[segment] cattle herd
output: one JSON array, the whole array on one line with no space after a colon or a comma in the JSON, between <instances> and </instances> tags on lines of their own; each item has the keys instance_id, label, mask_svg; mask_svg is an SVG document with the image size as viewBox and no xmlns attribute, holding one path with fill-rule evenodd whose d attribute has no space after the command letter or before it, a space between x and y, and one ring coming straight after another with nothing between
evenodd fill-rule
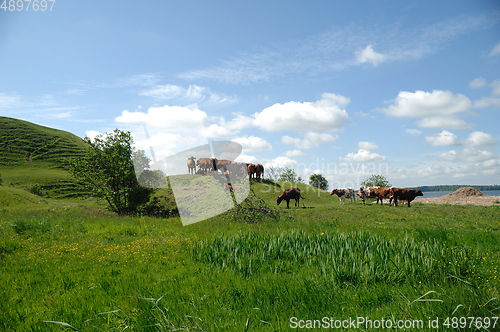
<instances>
[{"instance_id":1,"label":"cattle herd","mask_svg":"<svg viewBox=\"0 0 500 332\"><path fill-rule=\"evenodd\" d=\"M392 205L393 200L395 206L398 206L398 200L404 201L408 201L408 207L410 207L410 202L414 200L418 196L424 196L420 189L414 190L405 188L387 187L374 187L366 186L360 188L357 194L365 205L365 198L375 198L377 199L376 203L383 204L383 199L389 198L389 204ZM340 200L340 204L345 204L345 198L350 198L351 202L355 199L355 195L354 190L350 188L344 189L333 189L329 195L337 195Z\"/></svg>"},{"instance_id":2,"label":"cattle herd","mask_svg":"<svg viewBox=\"0 0 500 332\"><path fill-rule=\"evenodd\" d=\"M365 186L360 188L357 194L365 205L365 198L375 198L377 199L376 203L383 204L383 199L389 198L389 204L392 205L393 200L395 206L398 206L398 200L408 202L408 207L410 207L410 202L414 200L418 196L424 196L420 189L415 190L404 188L369 186ZM300 198L302 198L299 188L287 188L277 199L277 206L284 200L287 202L287 208L289 208L289 201L292 199L296 199L295 206L298 206ZM351 200L351 204L356 198L355 191L351 188L345 188L341 189L333 189L330 194L338 196L340 200L340 205L345 204L345 199L347 198Z\"/></svg>"},{"instance_id":3,"label":"cattle herd","mask_svg":"<svg viewBox=\"0 0 500 332\"><path fill-rule=\"evenodd\" d=\"M264 173L264 168L262 164L257 164L245 163L213 158L200 158L195 162L196 157L190 157L187 162L188 174L217 174L221 173L238 177L248 176L250 179L255 178L260 180ZM410 204L417 196L424 196L420 189L415 190L404 188L369 186L365 186L360 188L357 194L365 205L365 198L376 198L376 203L383 204L383 199L389 198L389 204L392 205L393 200L395 206L398 206L398 200L408 202L408 208ZM300 198L302 198L299 188L287 188L277 199L277 206L284 200L287 202L287 208L289 208L289 200L295 199L295 206L298 206ZM355 191L351 188L343 188L341 189L333 189L330 194L338 196L340 200L340 204L345 204L345 198L351 199L351 204L356 198ZM233 191L236 187L226 184L225 189Z\"/></svg>"},{"instance_id":4,"label":"cattle herd","mask_svg":"<svg viewBox=\"0 0 500 332\"><path fill-rule=\"evenodd\" d=\"M236 177L242 177L248 175L250 179L255 178L260 180L264 173L264 168L262 164L243 163L221 159L221 160L214 158L200 158L197 160L193 156L187 159L188 174L219 174L219 172L223 174L232 175Z\"/></svg>"}]
</instances>

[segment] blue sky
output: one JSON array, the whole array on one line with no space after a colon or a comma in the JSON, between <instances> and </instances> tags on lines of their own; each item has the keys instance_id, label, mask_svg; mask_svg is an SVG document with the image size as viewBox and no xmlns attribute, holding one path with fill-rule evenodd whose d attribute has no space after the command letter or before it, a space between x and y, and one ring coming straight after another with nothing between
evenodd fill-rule
<instances>
[{"instance_id":1,"label":"blue sky","mask_svg":"<svg viewBox=\"0 0 500 332\"><path fill-rule=\"evenodd\" d=\"M267 167L293 167L305 180L313 173L322 173L333 187L358 187L360 181L374 173L385 175L394 186L453 184L500 184L500 4L496 1L314 1L307 2L151 1L56 1L50 10L0 11L0 114L71 132L83 138L119 128L133 132L137 147L147 149L151 145L159 158L207 143L207 139L237 141L244 147L238 160L263 164Z\"/></svg>"}]
</instances>

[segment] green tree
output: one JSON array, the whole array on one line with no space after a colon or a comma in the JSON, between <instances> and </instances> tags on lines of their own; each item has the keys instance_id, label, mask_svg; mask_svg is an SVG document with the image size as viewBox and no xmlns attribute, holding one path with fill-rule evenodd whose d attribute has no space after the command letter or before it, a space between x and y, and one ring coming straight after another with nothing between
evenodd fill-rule
<instances>
[{"instance_id":1,"label":"green tree","mask_svg":"<svg viewBox=\"0 0 500 332\"><path fill-rule=\"evenodd\" d=\"M312 174L310 177L309 181L309 185L323 190L327 190L328 188L328 180L320 174Z\"/></svg>"},{"instance_id":2,"label":"green tree","mask_svg":"<svg viewBox=\"0 0 500 332\"><path fill-rule=\"evenodd\" d=\"M138 181L141 186L149 188L164 188L168 186L168 182L167 178L164 173L160 170L153 170L155 171L148 170L144 170L138 177Z\"/></svg>"},{"instance_id":3,"label":"green tree","mask_svg":"<svg viewBox=\"0 0 500 332\"><path fill-rule=\"evenodd\" d=\"M143 171L149 169L151 159L147 157L144 150L140 149L138 150L134 150L132 153L132 158L135 172L137 177L139 177Z\"/></svg>"},{"instance_id":4,"label":"green tree","mask_svg":"<svg viewBox=\"0 0 500 332\"><path fill-rule=\"evenodd\" d=\"M149 190L140 186L137 181L132 160L132 154L133 150L132 146L133 140L129 132L126 132L116 129L111 133L107 133L103 138L102 134L97 136L92 140L86 136L84 140L88 145L88 148L84 156L69 158L69 169L71 173L91 191L93 196L104 198L107 202L111 210L119 214L126 214L135 212L138 205L148 198L147 192Z\"/></svg>"},{"instance_id":5,"label":"green tree","mask_svg":"<svg viewBox=\"0 0 500 332\"><path fill-rule=\"evenodd\" d=\"M282 169L280 174L279 177L279 181L284 181L294 183L299 182L303 182L302 178L299 175L298 177L296 173L293 169L286 167Z\"/></svg>"},{"instance_id":6,"label":"green tree","mask_svg":"<svg viewBox=\"0 0 500 332\"><path fill-rule=\"evenodd\" d=\"M362 187L363 186L375 186L386 187L390 187L392 186L388 181L385 176L373 174L369 177L361 182Z\"/></svg>"}]
</instances>

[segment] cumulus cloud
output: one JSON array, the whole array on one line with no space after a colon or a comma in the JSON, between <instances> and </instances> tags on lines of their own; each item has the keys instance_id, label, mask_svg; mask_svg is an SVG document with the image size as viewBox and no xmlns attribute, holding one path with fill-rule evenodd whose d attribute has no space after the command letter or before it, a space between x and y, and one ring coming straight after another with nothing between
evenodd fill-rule
<instances>
[{"instance_id":1,"label":"cumulus cloud","mask_svg":"<svg viewBox=\"0 0 500 332\"><path fill-rule=\"evenodd\" d=\"M243 151L247 153L252 153L269 150L272 150L272 146L269 142L259 137L252 136L248 137L238 137L231 140L234 141L238 143L243 147Z\"/></svg>"},{"instance_id":2,"label":"cumulus cloud","mask_svg":"<svg viewBox=\"0 0 500 332\"><path fill-rule=\"evenodd\" d=\"M162 128L182 128L194 130L198 128L202 128L204 123L209 121L207 114L199 109L190 109L186 107L174 106L165 105L161 107L152 107L148 109L147 113L143 112L131 112L124 110L121 115L116 118L115 121L125 124L147 124L148 126Z\"/></svg>"},{"instance_id":3,"label":"cumulus cloud","mask_svg":"<svg viewBox=\"0 0 500 332\"><path fill-rule=\"evenodd\" d=\"M484 87L487 84L485 79L481 77L480 77L473 80L469 83L469 87L476 89Z\"/></svg>"},{"instance_id":4,"label":"cumulus cloud","mask_svg":"<svg viewBox=\"0 0 500 332\"><path fill-rule=\"evenodd\" d=\"M286 144L291 145L298 149L310 149L323 143L332 142L339 138L337 135L333 135L324 133L322 133L309 132L305 134L304 139L290 137L290 136L282 136L282 142Z\"/></svg>"},{"instance_id":5,"label":"cumulus cloud","mask_svg":"<svg viewBox=\"0 0 500 332\"><path fill-rule=\"evenodd\" d=\"M263 110L262 112L254 114L254 119L253 124L262 129L268 131L292 130L296 131L327 132L336 131L341 129L343 125L349 122L349 117L346 111L342 108L350 102L349 98L331 93L323 93L321 99L315 102L295 102L293 101L282 104L277 103Z\"/></svg>"},{"instance_id":6,"label":"cumulus cloud","mask_svg":"<svg viewBox=\"0 0 500 332\"><path fill-rule=\"evenodd\" d=\"M372 45L368 45L365 49L357 51L356 54L356 60L360 63L367 63L367 62L371 63L375 66L376 66L386 60L386 56L382 54L375 52Z\"/></svg>"},{"instance_id":7,"label":"cumulus cloud","mask_svg":"<svg viewBox=\"0 0 500 332\"><path fill-rule=\"evenodd\" d=\"M379 146L373 142L368 142L362 141L358 143L358 147L361 149L369 151L377 151L379 148Z\"/></svg>"},{"instance_id":8,"label":"cumulus cloud","mask_svg":"<svg viewBox=\"0 0 500 332\"><path fill-rule=\"evenodd\" d=\"M500 55L500 43L496 45L490 53L489 56L495 56Z\"/></svg>"},{"instance_id":9,"label":"cumulus cloud","mask_svg":"<svg viewBox=\"0 0 500 332\"><path fill-rule=\"evenodd\" d=\"M443 130L442 132L438 134L434 134L430 136L425 137L427 141L428 142L432 144L434 146L448 146L459 145L460 141L456 135L446 130Z\"/></svg>"},{"instance_id":10,"label":"cumulus cloud","mask_svg":"<svg viewBox=\"0 0 500 332\"><path fill-rule=\"evenodd\" d=\"M483 146L492 145L496 144L496 140L490 134L478 131L475 131L469 134L468 138L461 140L454 134L444 129L440 134L435 134L426 137L427 142L431 143L434 146Z\"/></svg>"},{"instance_id":11,"label":"cumulus cloud","mask_svg":"<svg viewBox=\"0 0 500 332\"><path fill-rule=\"evenodd\" d=\"M342 158L340 158L341 161L357 163L372 162L381 162L386 160L386 157L376 153L363 149L359 149L357 153L348 153L346 157Z\"/></svg>"},{"instance_id":12,"label":"cumulus cloud","mask_svg":"<svg viewBox=\"0 0 500 332\"><path fill-rule=\"evenodd\" d=\"M492 152L488 151L473 149L475 148L469 147L471 148L465 148L461 150L457 151L453 150L449 151L450 152L442 153L438 158L443 161L454 161L454 162L458 161L473 162L475 163L493 159L496 157Z\"/></svg>"},{"instance_id":13,"label":"cumulus cloud","mask_svg":"<svg viewBox=\"0 0 500 332\"><path fill-rule=\"evenodd\" d=\"M287 157L280 156L270 161L265 163L264 165L266 168L273 167L286 168L284 167L293 168L298 165L297 161Z\"/></svg>"},{"instance_id":14,"label":"cumulus cloud","mask_svg":"<svg viewBox=\"0 0 500 332\"><path fill-rule=\"evenodd\" d=\"M305 155L305 153L300 150L296 149L288 151L287 150L284 154L285 157L297 157Z\"/></svg>"},{"instance_id":15,"label":"cumulus cloud","mask_svg":"<svg viewBox=\"0 0 500 332\"><path fill-rule=\"evenodd\" d=\"M89 130L87 131L86 132L86 137L88 137L93 141L96 136L101 135L101 133L93 130Z\"/></svg>"},{"instance_id":16,"label":"cumulus cloud","mask_svg":"<svg viewBox=\"0 0 500 332\"><path fill-rule=\"evenodd\" d=\"M473 107L476 108L486 108L491 106L495 107L500 108L500 98L489 97L485 97L475 101Z\"/></svg>"},{"instance_id":17,"label":"cumulus cloud","mask_svg":"<svg viewBox=\"0 0 500 332\"><path fill-rule=\"evenodd\" d=\"M458 116L466 114L471 110L471 100L462 94L454 94L450 91L434 90L431 92L421 91L419 90L414 93L405 91L401 91L388 108L378 109L389 116L398 117L423 118L417 122L418 127L456 129L470 127Z\"/></svg>"}]
</instances>

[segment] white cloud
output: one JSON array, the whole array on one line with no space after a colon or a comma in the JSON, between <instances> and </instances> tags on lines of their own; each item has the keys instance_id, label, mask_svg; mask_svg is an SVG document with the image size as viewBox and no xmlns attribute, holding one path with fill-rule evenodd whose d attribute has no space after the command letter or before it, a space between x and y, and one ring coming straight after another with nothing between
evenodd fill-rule
<instances>
[{"instance_id":1,"label":"white cloud","mask_svg":"<svg viewBox=\"0 0 500 332\"><path fill-rule=\"evenodd\" d=\"M385 161L386 157L379 154L362 149L359 149L357 153L348 153L346 157L342 158L339 159L346 162L360 163L369 162L378 162Z\"/></svg>"},{"instance_id":2,"label":"white cloud","mask_svg":"<svg viewBox=\"0 0 500 332\"><path fill-rule=\"evenodd\" d=\"M232 132L226 128L216 124L212 124L207 127L201 129L202 134L207 137L214 138L229 138L232 134Z\"/></svg>"},{"instance_id":3,"label":"white cloud","mask_svg":"<svg viewBox=\"0 0 500 332\"><path fill-rule=\"evenodd\" d=\"M199 109L190 109L186 107L174 106L165 105L161 107L152 107L148 109L147 113L141 112L131 112L124 110L121 115L116 118L115 121L126 124L145 124L152 127L161 128L182 128L192 130L197 130L203 128L203 124L209 122L207 114Z\"/></svg>"},{"instance_id":4,"label":"white cloud","mask_svg":"<svg viewBox=\"0 0 500 332\"><path fill-rule=\"evenodd\" d=\"M500 55L500 43L496 45L490 53L489 56L495 56Z\"/></svg>"},{"instance_id":5,"label":"white cloud","mask_svg":"<svg viewBox=\"0 0 500 332\"><path fill-rule=\"evenodd\" d=\"M324 134L319 133L309 132L305 134L304 139L295 138L288 136L282 136L282 142L286 144L294 146L297 149L310 149L323 143L335 141L339 137L337 135L333 136L334 135L323 133Z\"/></svg>"},{"instance_id":6,"label":"white cloud","mask_svg":"<svg viewBox=\"0 0 500 332\"><path fill-rule=\"evenodd\" d=\"M266 168L273 167L286 168L284 167L293 168L298 164L296 160L291 159L287 157L280 156L270 161L265 163L264 165Z\"/></svg>"},{"instance_id":7,"label":"white cloud","mask_svg":"<svg viewBox=\"0 0 500 332\"><path fill-rule=\"evenodd\" d=\"M486 97L480 99L475 101L473 107L476 108L486 108L490 106L500 108L500 98Z\"/></svg>"},{"instance_id":8,"label":"white cloud","mask_svg":"<svg viewBox=\"0 0 500 332\"><path fill-rule=\"evenodd\" d=\"M380 148L379 147L376 143L372 142L368 142L362 141L358 143L358 147L361 149L369 151L376 151Z\"/></svg>"},{"instance_id":9,"label":"white cloud","mask_svg":"<svg viewBox=\"0 0 500 332\"><path fill-rule=\"evenodd\" d=\"M86 137L88 137L93 141L96 136L101 135L101 133L93 130L89 130L87 131L86 132Z\"/></svg>"},{"instance_id":10,"label":"white cloud","mask_svg":"<svg viewBox=\"0 0 500 332\"><path fill-rule=\"evenodd\" d=\"M141 92L140 95L145 96L149 96L154 98L163 100L166 99L178 99L199 102L204 102L208 104L221 104L228 105L237 102L238 100L236 96L231 97L223 94L219 94L212 92L209 88L196 85L190 85L187 89L180 86L167 84L165 85L155 85L148 90Z\"/></svg>"},{"instance_id":11,"label":"white cloud","mask_svg":"<svg viewBox=\"0 0 500 332\"><path fill-rule=\"evenodd\" d=\"M284 154L285 157L297 157L305 155L305 153L300 150L296 149L288 151L287 150Z\"/></svg>"},{"instance_id":12,"label":"white cloud","mask_svg":"<svg viewBox=\"0 0 500 332\"><path fill-rule=\"evenodd\" d=\"M248 155L241 153L235 160L236 162L240 162L256 164L260 163L260 160L254 156Z\"/></svg>"},{"instance_id":13,"label":"white cloud","mask_svg":"<svg viewBox=\"0 0 500 332\"><path fill-rule=\"evenodd\" d=\"M440 160L458 162L462 161L469 162L473 162L475 163L484 161L489 160L495 157L493 153L488 151L473 149L475 148L465 148L458 151L452 150L446 153L442 153L439 157Z\"/></svg>"},{"instance_id":14,"label":"white cloud","mask_svg":"<svg viewBox=\"0 0 500 332\"><path fill-rule=\"evenodd\" d=\"M360 63L364 63L369 62L376 66L380 63L386 60L386 56L382 54L375 52L372 46L373 45L368 45L365 49L357 51L356 54L356 60Z\"/></svg>"},{"instance_id":15,"label":"white cloud","mask_svg":"<svg viewBox=\"0 0 500 332\"><path fill-rule=\"evenodd\" d=\"M464 95L458 94L455 95L449 91L435 90L432 92L421 91L419 90L414 93L405 91L401 91L393 101L393 105L379 110L390 116L399 117L428 118L442 116L451 116L465 113L469 111L471 106L471 100Z\"/></svg>"},{"instance_id":16,"label":"white cloud","mask_svg":"<svg viewBox=\"0 0 500 332\"><path fill-rule=\"evenodd\" d=\"M493 88L492 91L492 96L500 96L500 80L495 80L489 85Z\"/></svg>"},{"instance_id":17,"label":"white cloud","mask_svg":"<svg viewBox=\"0 0 500 332\"><path fill-rule=\"evenodd\" d=\"M238 137L231 140L234 141L242 145L243 149L244 152L248 153L252 153L269 150L272 150L272 146L269 142L259 137L252 136L248 137Z\"/></svg>"},{"instance_id":18,"label":"white cloud","mask_svg":"<svg viewBox=\"0 0 500 332\"><path fill-rule=\"evenodd\" d=\"M452 117L429 117L416 122L417 125L422 128L435 128L458 129L467 129L472 127L473 125L465 122L464 120Z\"/></svg>"},{"instance_id":19,"label":"white cloud","mask_svg":"<svg viewBox=\"0 0 500 332\"><path fill-rule=\"evenodd\" d=\"M473 80L469 83L469 87L476 89L484 87L487 83L485 79L481 77L480 77Z\"/></svg>"},{"instance_id":20,"label":"white cloud","mask_svg":"<svg viewBox=\"0 0 500 332\"><path fill-rule=\"evenodd\" d=\"M459 145L460 143L458 137L454 134L446 130L443 130L442 132L438 134L434 134L430 136L425 137L427 141L428 142L432 144L434 146L448 146Z\"/></svg>"},{"instance_id":21,"label":"white cloud","mask_svg":"<svg viewBox=\"0 0 500 332\"><path fill-rule=\"evenodd\" d=\"M412 136L418 136L422 134L422 131L415 129L405 129L405 133L406 131L407 135Z\"/></svg>"},{"instance_id":22,"label":"white cloud","mask_svg":"<svg viewBox=\"0 0 500 332\"><path fill-rule=\"evenodd\" d=\"M259 113L254 114L254 124L258 127L267 131L293 130L297 131L328 132L340 130L344 124L349 123L349 118L347 112L341 108L350 102L349 98L331 93L322 93L322 99L315 102L289 102L282 104L275 104Z\"/></svg>"},{"instance_id":23,"label":"white cloud","mask_svg":"<svg viewBox=\"0 0 500 332\"><path fill-rule=\"evenodd\" d=\"M492 137L492 135L487 133L476 131L471 133L470 133L468 138L463 141L462 144L466 146L483 146L492 145L496 144L496 140Z\"/></svg>"},{"instance_id":24,"label":"white cloud","mask_svg":"<svg viewBox=\"0 0 500 332\"><path fill-rule=\"evenodd\" d=\"M434 146L483 146L492 145L496 144L496 140L489 134L479 131L475 131L469 134L468 138L461 140L454 134L444 129L440 134L435 134L426 137L427 142L431 143Z\"/></svg>"},{"instance_id":25,"label":"white cloud","mask_svg":"<svg viewBox=\"0 0 500 332\"><path fill-rule=\"evenodd\" d=\"M220 119L220 124L224 127L230 130L234 130L238 131L244 129L253 125L253 118L245 116L244 114L234 113L233 114L235 117L230 121L226 121L222 116Z\"/></svg>"}]
</instances>

